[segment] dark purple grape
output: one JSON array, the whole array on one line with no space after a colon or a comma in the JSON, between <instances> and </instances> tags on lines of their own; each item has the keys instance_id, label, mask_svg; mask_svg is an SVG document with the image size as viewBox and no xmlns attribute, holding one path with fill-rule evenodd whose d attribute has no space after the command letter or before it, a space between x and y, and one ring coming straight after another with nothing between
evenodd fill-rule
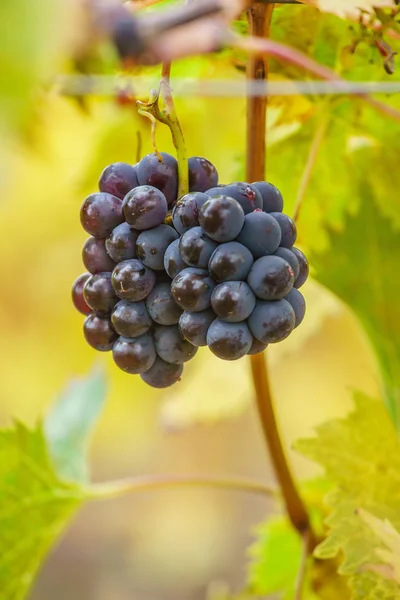
<instances>
[{"instance_id":1,"label":"dark purple grape","mask_svg":"<svg viewBox=\"0 0 400 600\"><path fill-rule=\"evenodd\" d=\"M251 347L253 339L249 329L245 322L237 323L228 323L219 319L215 319L208 329L207 338L207 344L213 354L224 360L236 360L246 355Z\"/></svg>"},{"instance_id":2,"label":"dark purple grape","mask_svg":"<svg viewBox=\"0 0 400 600\"><path fill-rule=\"evenodd\" d=\"M105 240L92 237L89 237L84 244L82 252L82 257L83 263L88 271L93 274L101 272L112 271L116 264L108 254L105 247Z\"/></svg>"},{"instance_id":3,"label":"dark purple grape","mask_svg":"<svg viewBox=\"0 0 400 600\"><path fill-rule=\"evenodd\" d=\"M206 339L208 328L215 319L215 314L211 309L199 312L184 311L179 320L179 327L182 337L192 344L197 347L207 345L207 339Z\"/></svg>"},{"instance_id":4,"label":"dark purple grape","mask_svg":"<svg viewBox=\"0 0 400 600\"><path fill-rule=\"evenodd\" d=\"M199 212L204 203L209 199L209 195L199 192L193 192L185 195L177 201L173 209L172 214L173 225L180 235L181 234L195 226L199 225Z\"/></svg>"},{"instance_id":5,"label":"dark purple grape","mask_svg":"<svg viewBox=\"0 0 400 600\"><path fill-rule=\"evenodd\" d=\"M275 343L284 340L293 330L295 326L295 314L291 305L285 299L274 301L258 301L254 310L248 320L248 325L253 336L262 343Z\"/></svg>"},{"instance_id":6,"label":"dark purple grape","mask_svg":"<svg viewBox=\"0 0 400 600\"><path fill-rule=\"evenodd\" d=\"M134 259L121 262L114 269L112 276L112 284L118 297L132 301L137 301L144 300L150 293L155 286L156 278L155 273L142 264L140 260Z\"/></svg>"},{"instance_id":7,"label":"dark purple grape","mask_svg":"<svg viewBox=\"0 0 400 600\"><path fill-rule=\"evenodd\" d=\"M245 214L250 213L257 209L262 209L263 204L261 195L255 187L245 182L237 182L226 186L221 192L221 194L234 198L241 206Z\"/></svg>"},{"instance_id":8,"label":"dark purple grape","mask_svg":"<svg viewBox=\"0 0 400 600\"><path fill-rule=\"evenodd\" d=\"M81 314L87 315L91 313L91 309L86 302L83 293L84 286L89 278L91 277L91 273L83 273L77 278L73 284L72 289L72 300L75 307Z\"/></svg>"},{"instance_id":9,"label":"dark purple grape","mask_svg":"<svg viewBox=\"0 0 400 600\"><path fill-rule=\"evenodd\" d=\"M291 250L295 255L298 260L300 269L299 274L294 283L294 288L300 288L306 281L308 277L309 273L309 264L307 259L305 255L297 248L292 247Z\"/></svg>"},{"instance_id":10,"label":"dark purple grape","mask_svg":"<svg viewBox=\"0 0 400 600\"><path fill-rule=\"evenodd\" d=\"M169 326L177 324L182 313L182 310L175 301L171 292L171 284L170 283L157 283L153 290L146 299L146 305L148 313L153 321L161 325Z\"/></svg>"},{"instance_id":11,"label":"dark purple grape","mask_svg":"<svg viewBox=\"0 0 400 600\"><path fill-rule=\"evenodd\" d=\"M255 211L245 216L244 225L236 241L241 243L249 249L255 259L259 258L267 254L271 254L275 252L279 246L281 239L281 230L278 222L270 215L261 211Z\"/></svg>"},{"instance_id":12,"label":"dark purple grape","mask_svg":"<svg viewBox=\"0 0 400 600\"><path fill-rule=\"evenodd\" d=\"M219 245L212 255L210 259L208 267L210 274L214 280L218 282L227 281L240 281L246 279L254 261L252 254L244 245L234 241Z\"/></svg>"},{"instance_id":13,"label":"dark purple grape","mask_svg":"<svg viewBox=\"0 0 400 600\"><path fill-rule=\"evenodd\" d=\"M179 249L181 257L186 264L190 266L206 269L208 265L211 256L218 245L218 243L212 240L206 235L201 227L193 227L193 228L185 232L180 239L179 245Z\"/></svg>"},{"instance_id":14,"label":"dark purple grape","mask_svg":"<svg viewBox=\"0 0 400 600\"><path fill-rule=\"evenodd\" d=\"M125 197L123 203L123 212L126 220L134 229L141 230L146 230L158 226L164 222L168 210L167 201L163 193L154 187L147 185L143 185L130 191Z\"/></svg>"},{"instance_id":15,"label":"dark purple grape","mask_svg":"<svg viewBox=\"0 0 400 600\"><path fill-rule=\"evenodd\" d=\"M212 294L211 299L212 308L219 318L227 322L236 323L246 320L252 312L256 303L256 299L250 288L245 282L239 281L228 281L217 285Z\"/></svg>"},{"instance_id":16,"label":"dark purple grape","mask_svg":"<svg viewBox=\"0 0 400 600\"><path fill-rule=\"evenodd\" d=\"M123 337L135 338L141 336L149 330L152 325L152 321L147 311L145 302L141 301L137 302L129 302L125 300L121 300L115 306L111 316L111 321L116 332Z\"/></svg>"},{"instance_id":17,"label":"dark purple grape","mask_svg":"<svg viewBox=\"0 0 400 600\"><path fill-rule=\"evenodd\" d=\"M140 374L144 373L150 369L156 360L156 353L152 337L148 332L139 337L133 338L123 337L119 337L113 347L113 358L116 365L124 371L130 374Z\"/></svg>"},{"instance_id":18,"label":"dark purple grape","mask_svg":"<svg viewBox=\"0 0 400 600\"><path fill-rule=\"evenodd\" d=\"M180 380L183 370L183 364L174 364L168 363L157 357L152 367L140 376L146 383L152 387L161 389L164 388L169 387Z\"/></svg>"},{"instance_id":19,"label":"dark purple grape","mask_svg":"<svg viewBox=\"0 0 400 600\"><path fill-rule=\"evenodd\" d=\"M110 320L108 317L99 315L95 313L92 313L86 318L83 326L84 336L89 345L99 351L108 351L112 350L115 341L118 337L113 328Z\"/></svg>"},{"instance_id":20,"label":"dark purple grape","mask_svg":"<svg viewBox=\"0 0 400 600\"><path fill-rule=\"evenodd\" d=\"M100 176L98 184L100 192L105 192L114 195L122 200L129 191L138 186L138 181L135 167L126 163L118 162L110 165L105 168Z\"/></svg>"},{"instance_id":21,"label":"dark purple grape","mask_svg":"<svg viewBox=\"0 0 400 600\"><path fill-rule=\"evenodd\" d=\"M111 280L111 272L103 272L92 275L85 284L83 292L86 303L90 306L92 310L103 312L110 312L118 301L118 299L114 291Z\"/></svg>"},{"instance_id":22,"label":"dark purple grape","mask_svg":"<svg viewBox=\"0 0 400 600\"><path fill-rule=\"evenodd\" d=\"M225 195L210 197L200 210L199 219L200 224L206 234L212 239L219 242L227 242L235 239L243 227L244 219L244 213L242 208L237 201Z\"/></svg>"},{"instance_id":23,"label":"dark purple grape","mask_svg":"<svg viewBox=\"0 0 400 600\"><path fill-rule=\"evenodd\" d=\"M114 228L112 232L105 242L107 252L112 259L117 263L129 259L136 258L136 250L135 246L138 235L138 232L132 229L128 223L124 222Z\"/></svg>"},{"instance_id":24,"label":"dark purple grape","mask_svg":"<svg viewBox=\"0 0 400 600\"><path fill-rule=\"evenodd\" d=\"M189 177L189 191L204 192L208 189L217 185L218 183L218 173L214 165L210 161L205 158L195 156L188 159Z\"/></svg>"},{"instance_id":25,"label":"dark purple grape","mask_svg":"<svg viewBox=\"0 0 400 600\"><path fill-rule=\"evenodd\" d=\"M137 173L139 184L155 187L163 193L169 205L176 201L178 189L178 164L176 159L171 155L161 151L162 163L159 158L155 153L144 156L137 166Z\"/></svg>"},{"instance_id":26,"label":"dark purple grape","mask_svg":"<svg viewBox=\"0 0 400 600\"><path fill-rule=\"evenodd\" d=\"M195 268L187 268L176 275L172 282L171 287L172 294L175 300L184 310L195 311L202 311L211 307L211 294L216 285L209 276L208 271Z\"/></svg>"},{"instance_id":27,"label":"dark purple grape","mask_svg":"<svg viewBox=\"0 0 400 600\"><path fill-rule=\"evenodd\" d=\"M282 212L283 208L283 199L281 194L279 190L273 184L263 181L258 182L254 182L252 185L260 192L263 202L262 208L264 212L270 213L275 212Z\"/></svg>"},{"instance_id":28,"label":"dark purple grape","mask_svg":"<svg viewBox=\"0 0 400 600\"><path fill-rule=\"evenodd\" d=\"M270 214L278 221L280 226L282 235L281 239L280 246L288 249L292 247L296 240L297 236L297 229L295 224L293 220L289 216L284 214L280 212L274 212Z\"/></svg>"},{"instance_id":29,"label":"dark purple grape","mask_svg":"<svg viewBox=\"0 0 400 600\"><path fill-rule=\"evenodd\" d=\"M226 187L226 185L224 184L218 184L218 185L209 189L205 192L208 196L213 197L223 194L223 189L221 189Z\"/></svg>"},{"instance_id":30,"label":"dark purple grape","mask_svg":"<svg viewBox=\"0 0 400 600\"><path fill-rule=\"evenodd\" d=\"M178 233L173 228L168 225L163 224L152 229L141 232L136 241L136 252L139 259L148 267L154 270L164 270L164 255L169 245L179 237Z\"/></svg>"},{"instance_id":31,"label":"dark purple grape","mask_svg":"<svg viewBox=\"0 0 400 600\"><path fill-rule=\"evenodd\" d=\"M291 305L294 311L295 315L295 327L298 327L303 320L305 315L306 309L306 303L304 298L302 294L294 287L289 293L289 294L285 296L285 300Z\"/></svg>"},{"instance_id":32,"label":"dark purple grape","mask_svg":"<svg viewBox=\"0 0 400 600\"><path fill-rule=\"evenodd\" d=\"M178 273L187 267L186 263L182 259L179 250L179 244L180 240L178 239L170 244L166 250L164 256L164 267L166 271L170 278L174 278Z\"/></svg>"},{"instance_id":33,"label":"dark purple grape","mask_svg":"<svg viewBox=\"0 0 400 600\"><path fill-rule=\"evenodd\" d=\"M106 238L117 225L123 221L122 206L122 201L118 198L110 194L100 192L91 195L86 198L81 207L80 216L82 227L91 235L97 238Z\"/></svg>"},{"instance_id":34,"label":"dark purple grape","mask_svg":"<svg viewBox=\"0 0 400 600\"><path fill-rule=\"evenodd\" d=\"M294 275L294 279L296 280L299 274L300 270L299 262L296 256L292 250L284 247L280 247L274 252L274 256L278 256L288 262L292 268Z\"/></svg>"},{"instance_id":35,"label":"dark purple grape","mask_svg":"<svg viewBox=\"0 0 400 600\"><path fill-rule=\"evenodd\" d=\"M280 257L274 256L265 256L257 260L250 271L247 281L250 287L257 297L263 300L278 300L286 296L293 287L294 279L294 273L289 263Z\"/></svg>"},{"instance_id":36,"label":"dark purple grape","mask_svg":"<svg viewBox=\"0 0 400 600\"><path fill-rule=\"evenodd\" d=\"M247 355L254 355L262 353L268 346L270 344L266 343L263 343L258 340L255 338L253 338L253 341L250 349L247 353Z\"/></svg>"},{"instance_id":37,"label":"dark purple grape","mask_svg":"<svg viewBox=\"0 0 400 600\"><path fill-rule=\"evenodd\" d=\"M192 359L197 352L197 348L182 337L178 325L168 326L157 325L154 329L154 343L156 350L158 356L167 363L178 364L184 363Z\"/></svg>"}]
</instances>

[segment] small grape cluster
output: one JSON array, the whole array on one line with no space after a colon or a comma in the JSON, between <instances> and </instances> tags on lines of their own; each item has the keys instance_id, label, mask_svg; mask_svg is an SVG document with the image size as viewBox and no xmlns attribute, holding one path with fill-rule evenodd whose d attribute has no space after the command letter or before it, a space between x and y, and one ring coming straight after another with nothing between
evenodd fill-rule
<instances>
[{"instance_id":1,"label":"small grape cluster","mask_svg":"<svg viewBox=\"0 0 400 600\"><path fill-rule=\"evenodd\" d=\"M296 227L291 218L282 213L283 200L278 188L267 182L219 184L217 169L204 157L189 158L189 193L178 199L178 167L176 159L168 153L146 155L138 164L115 163L105 168L99 180L99 191L86 198L81 208L81 225L91 235L83 247L83 262L88 272L81 275L73 284L72 297L76 308L85 315L84 336L92 347L100 351L112 351L115 364L127 373L139 374L146 383L157 388L168 387L180 379L184 363L193 358L199 346L207 346L220 359L231 360L262 352L268 345L285 339L302 320L305 312L305 301L298 289L306 281L309 269L306 257L295 247Z\"/></svg>"}]
</instances>

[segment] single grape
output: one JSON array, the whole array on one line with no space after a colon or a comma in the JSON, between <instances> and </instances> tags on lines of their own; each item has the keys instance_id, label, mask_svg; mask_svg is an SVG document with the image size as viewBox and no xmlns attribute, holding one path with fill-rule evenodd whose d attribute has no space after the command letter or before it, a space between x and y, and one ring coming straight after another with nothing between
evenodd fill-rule
<instances>
[{"instance_id":1,"label":"single grape","mask_svg":"<svg viewBox=\"0 0 400 600\"><path fill-rule=\"evenodd\" d=\"M105 240L91 237L85 241L82 251L82 259L84 265L89 272L93 274L101 272L112 271L115 266L115 263L106 251Z\"/></svg>"},{"instance_id":2,"label":"single grape","mask_svg":"<svg viewBox=\"0 0 400 600\"><path fill-rule=\"evenodd\" d=\"M172 282L171 287L172 294L175 300L184 310L195 311L202 311L211 307L211 295L214 288L215 284L209 276L208 271L195 268L186 268L176 275Z\"/></svg>"},{"instance_id":3,"label":"single grape","mask_svg":"<svg viewBox=\"0 0 400 600\"><path fill-rule=\"evenodd\" d=\"M81 207L80 216L82 227L91 235L97 238L106 238L116 226L123 221L122 206L122 201L117 197L107 193L99 192L87 197Z\"/></svg>"},{"instance_id":4,"label":"single grape","mask_svg":"<svg viewBox=\"0 0 400 600\"><path fill-rule=\"evenodd\" d=\"M133 338L123 337L119 337L113 347L113 358L116 365L124 371L130 374L140 374L150 370L156 359L156 352L152 337L148 332L139 337Z\"/></svg>"},{"instance_id":5,"label":"single grape","mask_svg":"<svg viewBox=\"0 0 400 600\"><path fill-rule=\"evenodd\" d=\"M218 184L218 185L209 189L205 192L208 196L213 197L223 194L222 188L226 188L226 184Z\"/></svg>"},{"instance_id":6,"label":"single grape","mask_svg":"<svg viewBox=\"0 0 400 600\"><path fill-rule=\"evenodd\" d=\"M143 37L140 32L142 25L138 19L125 10L122 5L117 5L113 12L113 16L111 26L112 39L120 57L122 60L131 59L135 59L142 54L145 49L143 41Z\"/></svg>"},{"instance_id":7,"label":"single grape","mask_svg":"<svg viewBox=\"0 0 400 600\"><path fill-rule=\"evenodd\" d=\"M169 387L180 380L183 370L183 364L174 364L168 363L157 357L152 367L140 376L150 386L158 389Z\"/></svg>"},{"instance_id":8,"label":"single grape","mask_svg":"<svg viewBox=\"0 0 400 600\"><path fill-rule=\"evenodd\" d=\"M261 342L255 338L253 338L253 341L250 349L247 353L247 355L254 355L262 353L268 347L268 343L265 343Z\"/></svg>"},{"instance_id":9,"label":"single grape","mask_svg":"<svg viewBox=\"0 0 400 600\"><path fill-rule=\"evenodd\" d=\"M262 209L263 204L261 195L255 187L245 182L237 182L226 186L220 193L235 199L241 206L245 215L257 209Z\"/></svg>"},{"instance_id":10,"label":"single grape","mask_svg":"<svg viewBox=\"0 0 400 600\"><path fill-rule=\"evenodd\" d=\"M242 208L238 202L232 198L223 195L214 197L210 197L200 210L199 219L200 224L206 234L212 239L219 242L227 242L235 239L243 227L244 219L244 213Z\"/></svg>"},{"instance_id":11,"label":"single grape","mask_svg":"<svg viewBox=\"0 0 400 600\"><path fill-rule=\"evenodd\" d=\"M92 310L103 312L110 312L118 301L118 299L114 291L111 280L111 272L103 272L92 275L87 281L84 286L83 292L86 303L92 308Z\"/></svg>"},{"instance_id":12,"label":"single grape","mask_svg":"<svg viewBox=\"0 0 400 600\"><path fill-rule=\"evenodd\" d=\"M164 270L164 255L166 250L171 243L179 237L178 233L173 228L168 225L163 224L152 229L141 232L136 241L136 252L139 259L148 267L155 270Z\"/></svg>"},{"instance_id":13,"label":"single grape","mask_svg":"<svg viewBox=\"0 0 400 600\"><path fill-rule=\"evenodd\" d=\"M257 260L250 271L247 281L254 294L259 298L263 300L277 300L282 298L287 295L293 286L294 280L294 273L289 263L280 257L274 256L265 256Z\"/></svg>"},{"instance_id":14,"label":"single grape","mask_svg":"<svg viewBox=\"0 0 400 600\"><path fill-rule=\"evenodd\" d=\"M168 326L177 324L182 313L182 310L175 301L172 295L170 282L166 283L157 283L153 290L146 299L146 305L148 313L153 321L159 324Z\"/></svg>"},{"instance_id":15,"label":"single grape","mask_svg":"<svg viewBox=\"0 0 400 600\"><path fill-rule=\"evenodd\" d=\"M148 331L152 325L152 321L149 315L144 301L134 302L129 302L125 300L121 300L115 306L111 316L111 320L114 328L117 333L122 336L132 338L140 337Z\"/></svg>"},{"instance_id":16,"label":"single grape","mask_svg":"<svg viewBox=\"0 0 400 600\"><path fill-rule=\"evenodd\" d=\"M300 269L299 274L294 283L294 288L300 288L306 281L308 277L309 273L309 264L307 259L305 255L297 248L292 247L291 250L295 255L298 260Z\"/></svg>"},{"instance_id":17,"label":"single grape","mask_svg":"<svg viewBox=\"0 0 400 600\"><path fill-rule=\"evenodd\" d=\"M100 192L105 192L114 195L122 200L129 191L138 186L138 181L135 168L131 165L121 162L117 162L106 167L101 174L98 184Z\"/></svg>"},{"instance_id":18,"label":"single grape","mask_svg":"<svg viewBox=\"0 0 400 600\"><path fill-rule=\"evenodd\" d=\"M218 245L215 241L211 240L204 232L201 227L193 227L193 228L185 232L180 239L179 245L179 249L181 257L186 264L190 266L206 269L208 265L211 256Z\"/></svg>"},{"instance_id":19,"label":"single grape","mask_svg":"<svg viewBox=\"0 0 400 600\"><path fill-rule=\"evenodd\" d=\"M207 194L199 192L191 192L179 199L173 208L172 215L173 225L180 235L181 234L195 226L199 225L199 212L204 203L210 198Z\"/></svg>"},{"instance_id":20,"label":"single grape","mask_svg":"<svg viewBox=\"0 0 400 600\"><path fill-rule=\"evenodd\" d=\"M179 244L180 240L177 239L171 243L166 250L164 256L164 267L166 271L170 278L174 278L178 273L187 267L186 263L182 259L179 249Z\"/></svg>"},{"instance_id":21,"label":"single grape","mask_svg":"<svg viewBox=\"0 0 400 600\"><path fill-rule=\"evenodd\" d=\"M109 256L116 262L121 262L129 259L136 258L136 251L135 246L138 235L138 232L132 229L128 223L124 222L117 226L106 240L105 244Z\"/></svg>"},{"instance_id":22,"label":"single grape","mask_svg":"<svg viewBox=\"0 0 400 600\"><path fill-rule=\"evenodd\" d=\"M274 252L274 256L278 256L288 262L292 268L294 275L294 279L296 280L299 274L300 270L299 262L296 256L292 250L284 247L280 247Z\"/></svg>"},{"instance_id":23,"label":"single grape","mask_svg":"<svg viewBox=\"0 0 400 600\"><path fill-rule=\"evenodd\" d=\"M295 314L291 305L284 298L276 301L258 301L254 310L248 320L248 325L253 336L262 343L274 343L279 342L286 338L293 330L295 326Z\"/></svg>"},{"instance_id":24,"label":"single grape","mask_svg":"<svg viewBox=\"0 0 400 600\"><path fill-rule=\"evenodd\" d=\"M245 322L237 323L228 323L219 319L215 319L208 329L207 336L207 344L212 352L218 357L224 360L236 360L246 355L251 347L253 339L249 329Z\"/></svg>"},{"instance_id":25,"label":"single grape","mask_svg":"<svg viewBox=\"0 0 400 600\"><path fill-rule=\"evenodd\" d=\"M268 182L263 181L259 181L252 184L259 192L261 195L263 203L262 207L263 211L268 213L277 212L282 212L283 208L283 199L281 194L277 187L272 184Z\"/></svg>"},{"instance_id":26,"label":"single grape","mask_svg":"<svg viewBox=\"0 0 400 600\"><path fill-rule=\"evenodd\" d=\"M215 314L211 309L199 312L184 311L179 320L179 327L182 337L192 344L197 347L207 345L207 337L206 339L208 328L215 319Z\"/></svg>"},{"instance_id":27,"label":"single grape","mask_svg":"<svg viewBox=\"0 0 400 600\"><path fill-rule=\"evenodd\" d=\"M123 203L123 212L126 220L134 229L141 230L146 230L158 226L164 222L168 210L167 201L163 193L154 187L147 185L141 185L128 193L125 197Z\"/></svg>"},{"instance_id":28,"label":"single grape","mask_svg":"<svg viewBox=\"0 0 400 600\"><path fill-rule=\"evenodd\" d=\"M87 315L91 313L91 309L86 302L83 293L84 286L89 278L91 277L91 273L83 273L77 278L73 284L72 289L72 300L75 307L81 314Z\"/></svg>"},{"instance_id":29,"label":"single grape","mask_svg":"<svg viewBox=\"0 0 400 600\"><path fill-rule=\"evenodd\" d=\"M217 285L212 294L211 299L212 308L218 317L226 322L237 323L246 320L252 312L256 303L256 298L248 285L241 281L228 281Z\"/></svg>"},{"instance_id":30,"label":"single grape","mask_svg":"<svg viewBox=\"0 0 400 600\"><path fill-rule=\"evenodd\" d=\"M280 226L282 235L281 239L280 246L287 248L291 248L295 242L297 237L297 229L295 224L293 220L287 215L280 212L274 212L270 214L278 221Z\"/></svg>"},{"instance_id":31,"label":"single grape","mask_svg":"<svg viewBox=\"0 0 400 600\"><path fill-rule=\"evenodd\" d=\"M95 313L91 313L85 320L83 325L84 337L90 346L99 351L108 351L112 350L115 341L118 337L113 328L110 320L108 317L99 315Z\"/></svg>"},{"instance_id":32,"label":"single grape","mask_svg":"<svg viewBox=\"0 0 400 600\"><path fill-rule=\"evenodd\" d=\"M154 342L157 354L161 359L168 363L177 364L185 363L193 358L197 351L197 347L196 347L183 338L177 325L169 326L157 325L154 329Z\"/></svg>"},{"instance_id":33,"label":"single grape","mask_svg":"<svg viewBox=\"0 0 400 600\"><path fill-rule=\"evenodd\" d=\"M216 186L218 183L218 173L214 165L210 161L205 158L199 157L191 157L188 159L189 177L189 191L203 192L212 187Z\"/></svg>"},{"instance_id":34,"label":"single grape","mask_svg":"<svg viewBox=\"0 0 400 600\"><path fill-rule=\"evenodd\" d=\"M265 255L274 253L279 246L281 239L281 230L278 222L270 215L261 211L256 211L245 215L244 225L238 236L236 241L242 244L248 248L255 259L259 258Z\"/></svg>"},{"instance_id":35,"label":"single grape","mask_svg":"<svg viewBox=\"0 0 400 600\"><path fill-rule=\"evenodd\" d=\"M302 294L294 287L285 297L285 299L292 307L294 311L295 315L295 327L298 327L303 320L305 315L306 307L306 303L304 298Z\"/></svg>"},{"instance_id":36,"label":"single grape","mask_svg":"<svg viewBox=\"0 0 400 600\"><path fill-rule=\"evenodd\" d=\"M178 164L176 159L171 155L161 151L162 163L156 153L144 156L137 166L137 173L139 184L155 187L163 193L169 205L176 201L178 189Z\"/></svg>"},{"instance_id":37,"label":"single grape","mask_svg":"<svg viewBox=\"0 0 400 600\"><path fill-rule=\"evenodd\" d=\"M246 279L254 261L252 254L245 246L237 242L233 241L218 246L211 256L208 266L211 277L217 282L228 281L240 281Z\"/></svg>"},{"instance_id":38,"label":"single grape","mask_svg":"<svg viewBox=\"0 0 400 600\"><path fill-rule=\"evenodd\" d=\"M155 286L156 278L155 273L142 264L140 260L134 259L124 261L118 264L112 273L112 284L116 293L119 298L134 301L139 301L145 299Z\"/></svg>"}]
</instances>

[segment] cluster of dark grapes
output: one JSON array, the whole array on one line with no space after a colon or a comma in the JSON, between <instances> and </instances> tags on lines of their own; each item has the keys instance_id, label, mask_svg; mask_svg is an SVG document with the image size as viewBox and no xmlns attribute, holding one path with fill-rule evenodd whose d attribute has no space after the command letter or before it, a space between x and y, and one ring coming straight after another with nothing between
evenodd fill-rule
<instances>
[{"instance_id":1,"label":"cluster of dark grapes","mask_svg":"<svg viewBox=\"0 0 400 600\"><path fill-rule=\"evenodd\" d=\"M305 312L305 301L298 289L308 279L308 263L303 253L295 247L296 227L293 221L283 213L283 199L278 189L269 182L218 184L218 172L208 159L196 157L189 158L189 193L178 199L178 164L172 156L162 153L145 156L138 164L115 163L104 169L99 181L99 191L87 197L81 208L81 224L90 235L83 247L83 262L88 272L81 275L73 285L72 296L76 308L85 315L84 336L92 347L100 351L112 351L115 364L127 373L139 374L146 383L157 388L168 387L180 379L184 363L193 358L199 346L208 346L215 355L224 360L235 360L244 356L262 352L268 345L285 339L302 320Z\"/></svg>"}]
</instances>

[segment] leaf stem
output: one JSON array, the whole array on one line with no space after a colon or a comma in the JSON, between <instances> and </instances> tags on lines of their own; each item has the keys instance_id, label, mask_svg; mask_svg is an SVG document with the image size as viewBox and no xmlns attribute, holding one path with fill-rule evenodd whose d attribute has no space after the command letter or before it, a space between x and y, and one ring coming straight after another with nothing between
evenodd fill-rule
<instances>
[{"instance_id":1,"label":"leaf stem","mask_svg":"<svg viewBox=\"0 0 400 600\"><path fill-rule=\"evenodd\" d=\"M266 357L262 354L251 356L252 376L256 394L256 404L263 433L282 492L288 516L296 530L302 535L307 531L310 541L310 547L315 546L315 538L310 528L308 512L299 494L288 465L277 425L268 375ZM265 97L249 97L247 115L247 167L246 180L251 181L265 179L266 148L266 115L267 101ZM248 10L249 32L251 36L268 36L273 9L273 5L256 3ZM247 78L267 80L268 76L268 64L260 55L257 60L250 56L248 61Z\"/></svg>"},{"instance_id":2,"label":"leaf stem","mask_svg":"<svg viewBox=\"0 0 400 600\"><path fill-rule=\"evenodd\" d=\"M313 140L299 186L294 209L293 215L293 219L296 223L299 217L305 194L310 181L317 158L320 148L328 126L328 119L324 117L316 132Z\"/></svg>"},{"instance_id":3,"label":"leaf stem","mask_svg":"<svg viewBox=\"0 0 400 600\"><path fill-rule=\"evenodd\" d=\"M304 587L304 583L307 569L307 560L309 555L310 543L310 532L306 531L302 537L302 548L299 569L296 584L295 591L294 600L302 600L303 596Z\"/></svg>"},{"instance_id":4,"label":"leaf stem","mask_svg":"<svg viewBox=\"0 0 400 600\"><path fill-rule=\"evenodd\" d=\"M97 499L117 497L123 496L130 493L145 492L162 488L187 487L199 486L258 494L265 496L273 496L278 492L273 486L269 486L263 483L243 478L237 478L183 474L167 474L165 475L148 475L129 478L114 482L102 484L95 484L90 488L90 492L92 499Z\"/></svg>"}]
</instances>

